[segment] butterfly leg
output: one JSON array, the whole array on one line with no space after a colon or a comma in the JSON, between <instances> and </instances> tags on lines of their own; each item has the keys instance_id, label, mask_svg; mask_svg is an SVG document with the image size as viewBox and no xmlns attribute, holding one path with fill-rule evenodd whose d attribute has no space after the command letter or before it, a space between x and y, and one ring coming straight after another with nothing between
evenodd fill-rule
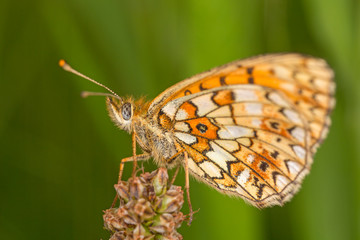
<instances>
[{"instance_id":1,"label":"butterfly leg","mask_svg":"<svg viewBox=\"0 0 360 240\"><path fill-rule=\"evenodd\" d=\"M192 209L192 206L190 198L189 185L189 176L188 159L188 153L186 152L184 152L185 168L185 187L187 196L189 211L189 219L188 224L190 227L192 220L192 218L194 213Z\"/></svg>"},{"instance_id":2,"label":"butterfly leg","mask_svg":"<svg viewBox=\"0 0 360 240\"><path fill-rule=\"evenodd\" d=\"M169 186L172 186L174 182L179 171L181 165L177 165L179 166L177 167L171 181L170 182Z\"/></svg>"},{"instance_id":3,"label":"butterfly leg","mask_svg":"<svg viewBox=\"0 0 360 240\"><path fill-rule=\"evenodd\" d=\"M120 163L119 172L118 180L118 184L120 183L122 176L124 167L124 163L129 162L134 162L134 158L135 159L136 159L135 161L144 161L149 159L150 157L151 159L151 154L147 153L143 153L143 154L136 155L131 157L123 158Z\"/></svg>"},{"instance_id":4,"label":"butterfly leg","mask_svg":"<svg viewBox=\"0 0 360 240\"><path fill-rule=\"evenodd\" d=\"M151 156L151 154L147 153L142 153L144 154L136 155L131 157L123 158L120 163L119 172L118 180L118 184L120 184L123 172L124 167L124 163L128 162L132 162L135 158L138 161L143 161L148 160ZM118 197L117 193L116 195L111 206L112 209L114 207L116 202L118 198Z\"/></svg>"},{"instance_id":5,"label":"butterfly leg","mask_svg":"<svg viewBox=\"0 0 360 240\"><path fill-rule=\"evenodd\" d=\"M134 128L132 136L132 142L133 158L133 169L132 176L134 179L136 172L137 163L136 152L136 133Z\"/></svg>"}]
</instances>

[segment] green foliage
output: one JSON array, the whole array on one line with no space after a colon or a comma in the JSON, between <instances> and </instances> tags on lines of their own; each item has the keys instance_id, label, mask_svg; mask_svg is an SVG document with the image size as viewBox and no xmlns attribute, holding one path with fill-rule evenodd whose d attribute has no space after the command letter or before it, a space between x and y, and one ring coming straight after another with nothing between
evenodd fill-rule
<instances>
[{"instance_id":1,"label":"green foliage","mask_svg":"<svg viewBox=\"0 0 360 240\"><path fill-rule=\"evenodd\" d=\"M184 224L178 231L187 239L360 239L360 147L360 80L360 3L349 0L258 1L212 0L176 1L154 0L115 1L77 0L47 1L43 0L21 1L1 0L0 6L0 239L106 239L110 235L103 229L102 210L110 207L115 192L113 186L116 181L120 159L131 155L131 139L127 134L116 129L106 115L103 97L83 99L79 96L82 90L103 91L98 87L66 72L57 66L58 59L64 58L77 69L110 87L120 95L147 96L149 100L173 84L189 76L236 59L269 52L299 52L325 58L335 70L337 86L337 104L330 133L317 155L310 175L305 179L302 189L291 202L282 207L259 210L245 204L242 200L225 196L196 181L191 181L191 194L194 210L199 209L190 228ZM182 185L184 172L182 171L175 184ZM151 161L144 164L148 171L155 168ZM131 167L126 165L125 177L130 176Z\"/></svg>"}]
</instances>

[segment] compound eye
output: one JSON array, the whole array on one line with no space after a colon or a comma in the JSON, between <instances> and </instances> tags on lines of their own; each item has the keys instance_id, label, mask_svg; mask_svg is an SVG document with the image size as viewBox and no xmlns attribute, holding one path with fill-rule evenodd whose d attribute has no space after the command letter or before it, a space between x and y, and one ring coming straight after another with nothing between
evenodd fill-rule
<instances>
[{"instance_id":1,"label":"compound eye","mask_svg":"<svg viewBox=\"0 0 360 240\"><path fill-rule=\"evenodd\" d=\"M130 103L125 103L124 105L123 103L122 110L122 116L124 120L130 120L130 119L132 116L132 108Z\"/></svg>"}]
</instances>

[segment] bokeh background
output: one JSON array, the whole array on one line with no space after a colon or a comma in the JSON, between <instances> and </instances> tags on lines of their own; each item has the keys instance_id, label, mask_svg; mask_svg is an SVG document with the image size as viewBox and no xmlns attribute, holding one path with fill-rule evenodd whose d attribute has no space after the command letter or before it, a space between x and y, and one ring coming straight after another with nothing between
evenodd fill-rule
<instances>
[{"instance_id":1,"label":"bokeh background","mask_svg":"<svg viewBox=\"0 0 360 240\"><path fill-rule=\"evenodd\" d=\"M242 0L185 0L179 1L157 0L108 0L104 1L90 0L40 0L24 1L0 0L0 221L0 239L106 239L110 236L103 228L102 211L110 206L114 195L113 185L116 181L120 159L131 155L131 138L127 133L117 130L108 119L103 97L80 98L81 90L104 91L98 87L64 71L56 65L59 59L64 58L80 71L109 86L120 95L146 96L150 100L168 87L189 76L233 60L270 52L299 52L325 58L335 70L337 86L337 105L332 117L333 123L328 137L318 152L310 175L305 179L302 189L291 202L282 207L260 210L251 207L241 200L223 195L203 184L191 179L191 193L194 209L200 208L190 228L184 224L178 231L187 239L360 239L360 80L360 2L355 0L312 0L290 1L270 0L264 1ZM176 184L183 185L185 176L182 170ZM150 160L143 165L147 170L156 169ZM126 166L126 176L130 176L131 168ZM188 207L184 204L185 214Z\"/></svg>"}]
</instances>

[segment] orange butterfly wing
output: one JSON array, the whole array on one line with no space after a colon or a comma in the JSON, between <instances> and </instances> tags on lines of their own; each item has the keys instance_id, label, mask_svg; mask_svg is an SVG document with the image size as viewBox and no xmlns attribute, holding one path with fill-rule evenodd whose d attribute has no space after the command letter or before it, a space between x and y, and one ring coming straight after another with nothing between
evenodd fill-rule
<instances>
[{"instance_id":1,"label":"orange butterfly wing","mask_svg":"<svg viewBox=\"0 0 360 240\"><path fill-rule=\"evenodd\" d=\"M199 74L178 83L167 89L151 102L148 113L152 115L156 113L168 102L174 99L205 90L225 86L241 84L253 84L260 85L276 89L284 93L291 102L301 111L308 121L311 129L313 152L315 152L318 145L326 136L331 122L329 116L335 105L334 95L335 89L335 84L333 80L333 71L323 59L315 58L294 53L286 54L272 54L236 61Z\"/></svg>"},{"instance_id":2,"label":"orange butterfly wing","mask_svg":"<svg viewBox=\"0 0 360 240\"><path fill-rule=\"evenodd\" d=\"M221 191L240 196L257 207L280 205L289 200L299 188L303 178L308 172L312 162L312 158L317 146L325 136L330 123L329 116L334 104L333 96L334 88L331 71L323 60L294 54L270 55L234 62L187 79L168 89L153 101L148 112L154 116L166 115L174 125L172 129L176 140L189 155L189 168L192 174Z\"/></svg>"}]
</instances>

